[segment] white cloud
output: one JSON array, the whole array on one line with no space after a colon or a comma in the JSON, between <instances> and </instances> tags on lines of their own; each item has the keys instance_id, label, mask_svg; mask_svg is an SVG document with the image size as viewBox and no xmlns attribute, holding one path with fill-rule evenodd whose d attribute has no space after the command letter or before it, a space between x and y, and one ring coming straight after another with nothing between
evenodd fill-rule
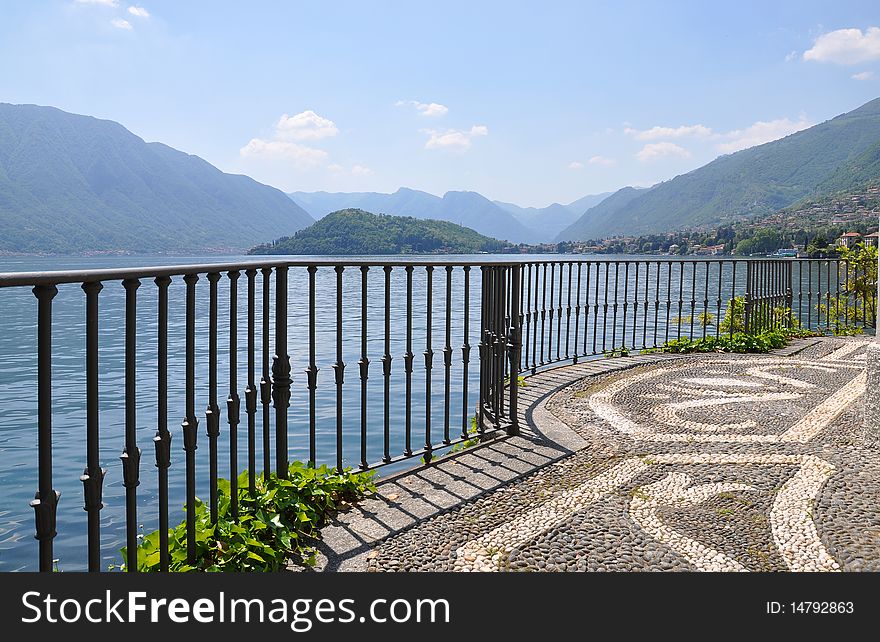
<instances>
[{"instance_id":1,"label":"white cloud","mask_svg":"<svg viewBox=\"0 0 880 642\"><path fill-rule=\"evenodd\" d=\"M786 63L791 62L794 60L798 58L798 52L796 51L790 51L785 57L785 61Z\"/></svg>"},{"instance_id":2,"label":"white cloud","mask_svg":"<svg viewBox=\"0 0 880 642\"><path fill-rule=\"evenodd\" d=\"M116 18L111 20L111 24L115 27L119 29L126 30L132 30L133 28L131 24L126 20L120 18Z\"/></svg>"},{"instance_id":3,"label":"white cloud","mask_svg":"<svg viewBox=\"0 0 880 642\"><path fill-rule=\"evenodd\" d=\"M587 161L593 165L597 165L610 166L616 164L616 162L614 159L608 158L598 155L592 157Z\"/></svg>"},{"instance_id":4,"label":"white cloud","mask_svg":"<svg viewBox=\"0 0 880 642\"><path fill-rule=\"evenodd\" d=\"M870 27L864 32L856 28L835 30L821 35L816 39L811 49L804 52L803 59L808 61L829 62L847 65L852 65L880 59L880 27Z\"/></svg>"},{"instance_id":5,"label":"white cloud","mask_svg":"<svg viewBox=\"0 0 880 642\"><path fill-rule=\"evenodd\" d=\"M639 140L655 140L667 138L698 137L707 137L712 134L712 130L701 124L694 125L683 125L675 128L667 127L655 126L647 130L638 130L628 127L624 129L624 133L633 136Z\"/></svg>"},{"instance_id":6,"label":"white cloud","mask_svg":"<svg viewBox=\"0 0 880 642\"><path fill-rule=\"evenodd\" d=\"M368 176L374 174L373 170L366 166L359 164L353 165L349 171L343 165L336 163L327 165L327 170L335 174L350 174L353 176Z\"/></svg>"},{"instance_id":7,"label":"white cloud","mask_svg":"<svg viewBox=\"0 0 880 642\"><path fill-rule=\"evenodd\" d=\"M689 151L678 145L668 142L661 142L659 143L651 143L647 144L635 155L636 159L642 162L647 162L669 157L689 158L691 155Z\"/></svg>"},{"instance_id":8,"label":"white cloud","mask_svg":"<svg viewBox=\"0 0 880 642\"><path fill-rule=\"evenodd\" d=\"M145 8L138 6L128 6L128 13L134 16L141 18L149 18L150 14Z\"/></svg>"},{"instance_id":9,"label":"white cloud","mask_svg":"<svg viewBox=\"0 0 880 642\"><path fill-rule=\"evenodd\" d=\"M315 140L335 136L339 131L334 122L317 114L311 109L292 116L283 114L275 126L277 138L283 140Z\"/></svg>"},{"instance_id":10,"label":"white cloud","mask_svg":"<svg viewBox=\"0 0 880 642\"><path fill-rule=\"evenodd\" d=\"M568 169L575 170L579 170L583 168L584 166L583 164L577 161L572 162L568 164Z\"/></svg>"},{"instance_id":11,"label":"white cloud","mask_svg":"<svg viewBox=\"0 0 880 642\"><path fill-rule=\"evenodd\" d=\"M451 129L443 131L426 129L421 131L429 135L429 139L425 145L425 149L448 149L462 151L469 149L471 146L471 140L476 137L488 135L488 127L480 125L474 125L468 131Z\"/></svg>"},{"instance_id":12,"label":"white cloud","mask_svg":"<svg viewBox=\"0 0 880 642\"><path fill-rule=\"evenodd\" d=\"M802 116L798 121L793 121L787 118L778 119L771 121L759 121L744 129L731 131L720 136L729 140L728 142L720 143L717 148L724 153L730 153L779 139L793 133L810 127L812 123Z\"/></svg>"},{"instance_id":13,"label":"white cloud","mask_svg":"<svg viewBox=\"0 0 880 642\"><path fill-rule=\"evenodd\" d=\"M868 80L874 76L873 71L864 71L852 75L851 77L852 79L861 81Z\"/></svg>"},{"instance_id":14,"label":"white cloud","mask_svg":"<svg viewBox=\"0 0 880 642\"><path fill-rule=\"evenodd\" d=\"M292 161L297 167L304 168L314 167L326 161L328 153L322 150L290 142L274 140L270 141L254 138L245 146L240 149L240 156L247 158L260 157Z\"/></svg>"},{"instance_id":15,"label":"white cloud","mask_svg":"<svg viewBox=\"0 0 880 642\"><path fill-rule=\"evenodd\" d=\"M413 106L421 115L429 117L440 117L446 115L449 110L447 106L437 103L424 103L413 100L400 100L395 103L396 107L407 106Z\"/></svg>"},{"instance_id":16,"label":"white cloud","mask_svg":"<svg viewBox=\"0 0 880 642\"><path fill-rule=\"evenodd\" d=\"M76 4L100 5L110 7L116 7L118 4L118 0L74 0Z\"/></svg>"}]
</instances>

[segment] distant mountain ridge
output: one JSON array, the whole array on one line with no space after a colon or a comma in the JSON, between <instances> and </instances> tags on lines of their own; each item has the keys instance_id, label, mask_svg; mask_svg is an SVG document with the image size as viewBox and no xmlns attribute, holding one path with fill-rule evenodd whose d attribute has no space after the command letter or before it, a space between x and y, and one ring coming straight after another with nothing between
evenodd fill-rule
<instances>
[{"instance_id":1,"label":"distant mountain ridge","mask_svg":"<svg viewBox=\"0 0 880 642\"><path fill-rule=\"evenodd\" d=\"M226 174L200 158L176 150L161 143L147 143L116 122L72 114L51 107L0 104L0 252L68 253L106 251L143 252L241 251L265 239L290 234L312 223L312 218L281 191L241 175Z\"/></svg>"},{"instance_id":2,"label":"distant mountain ridge","mask_svg":"<svg viewBox=\"0 0 880 642\"><path fill-rule=\"evenodd\" d=\"M293 192L287 195L318 220L330 212L348 208L358 208L372 212L427 219L445 220L472 228L479 233L517 243L551 242L556 234L576 219L591 204L600 202L607 194L587 196L567 206L556 204L543 208L523 208L510 203L494 202L475 192L461 191L448 191L441 197L417 190L401 188L391 194L371 192L347 193L313 192Z\"/></svg>"},{"instance_id":3,"label":"distant mountain ridge","mask_svg":"<svg viewBox=\"0 0 880 642\"><path fill-rule=\"evenodd\" d=\"M609 215L608 208L615 203L613 196L585 212L581 219L558 235L557 240L584 240L620 235L635 235L719 225L782 209L804 198L851 187L856 183L878 176L880 147L880 99L875 99L852 111L778 140L720 157L700 168L658 184L632 198ZM628 191L621 196L632 197Z\"/></svg>"},{"instance_id":4,"label":"distant mountain ridge","mask_svg":"<svg viewBox=\"0 0 880 642\"><path fill-rule=\"evenodd\" d=\"M541 240L552 240L564 229L570 225L576 220L588 209L596 205L613 193L607 192L600 194L586 196L566 205L555 203L542 208L528 207L523 207L510 203L498 201L493 201L494 203L513 214L523 225L534 230Z\"/></svg>"}]
</instances>

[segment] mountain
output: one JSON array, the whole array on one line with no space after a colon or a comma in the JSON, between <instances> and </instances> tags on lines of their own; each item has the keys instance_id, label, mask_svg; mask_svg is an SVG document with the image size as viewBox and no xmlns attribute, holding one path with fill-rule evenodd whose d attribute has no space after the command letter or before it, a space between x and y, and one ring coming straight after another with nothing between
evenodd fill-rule
<instances>
[{"instance_id":1,"label":"mountain","mask_svg":"<svg viewBox=\"0 0 880 642\"><path fill-rule=\"evenodd\" d=\"M498 201L492 201L498 206L508 211L524 225L535 231L537 240L549 242L553 240L561 231L569 226L586 210L604 200L611 192L586 196L566 205L555 203L543 208L523 207L510 203Z\"/></svg>"},{"instance_id":2,"label":"mountain","mask_svg":"<svg viewBox=\"0 0 880 642\"><path fill-rule=\"evenodd\" d=\"M816 189L823 194L852 191L871 183L880 182L880 140L857 157L842 164L826 179Z\"/></svg>"},{"instance_id":3,"label":"mountain","mask_svg":"<svg viewBox=\"0 0 880 642\"><path fill-rule=\"evenodd\" d=\"M225 174L202 159L157 143L147 143L115 122L67 113L47 106L0 104L0 252L71 252L124 251L143 252L240 251L262 240L292 233L310 224L313 219L282 192L241 175Z\"/></svg>"},{"instance_id":4,"label":"mountain","mask_svg":"<svg viewBox=\"0 0 880 642\"><path fill-rule=\"evenodd\" d=\"M564 206L578 216L579 216L588 209L589 209L597 205L615 192L605 192L598 194L585 196Z\"/></svg>"},{"instance_id":5,"label":"mountain","mask_svg":"<svg viewBox=\"0 0 880 642\"><path fill-rule=\"evenodd\" d=\"M556 240L561 241L587 240L601 238L591 230L613 228L616 220L620 213L636 199L649 190L645 188L624 187L606 198L596 205L589 209L576 221L559 233Z\"/></svg>"},{"instance_id":6,"label":"mountain","mask_svg":"<svg viewBox=\"0 0 880 642\"><path fill-rule=\"evenodd\" d=\"M880 99L875 99L857 109L781 139L720 157L701 168L659 184L632 200L613 217L593 218L589 210L578 224L577 233L583 239L622 235L634 235L699 227L709 227L779 210L805 197L821 195L826 189L846 182L847 177L859 176L859 180L874 170L877 151L874 147L880 140ZM566 230L566 238L577 240Z\"/></svg>"},{"instance_id":7,"label":"mountain","mask_svg":"<svg viewBox=\"0 0 880 642\"><path fill-rule=\"evenodd\" d=\"M346 209L326 215L306 229L301 230L291 237L284 237L273 242L252 248L248 254L326 255L407 254L444 253L466 254L481 252L496 252L506 247L507 243L481 235L469 228L445 221L388 215L375 214L358 209Z\"/></svg>"},{"instance_id":8,"label":"mountain","mask_svg":"<svg viewBox=\"0 0 880 642\"><path fill-rule=\"evenodd\" d=\"M402 188L391 194L366 192L362 193L294 192L288 196L316 218L320 218L330 212L351 208L387 214L449 221L470 227L484 235L503 238L513 243L534 242L541 234L526 227L509 212L475 192L449 191L441 198L425 192Z\"/></svg>"}]
</instances>

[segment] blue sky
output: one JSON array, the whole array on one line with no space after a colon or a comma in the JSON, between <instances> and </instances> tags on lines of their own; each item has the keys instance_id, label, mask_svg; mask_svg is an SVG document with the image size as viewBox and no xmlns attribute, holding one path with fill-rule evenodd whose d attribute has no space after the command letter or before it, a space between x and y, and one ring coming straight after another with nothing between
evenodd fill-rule
<instances>
[{"instance_id":1,"label":"blue sky","mask_svg":"<svg viewBox=\"0 0 880 642\"><path fill-rule=\"evenodd\" d=\"M125 0L0 0L0 102L41 104L118 121L145 140L161 142L202 157L225 171L243 173L284 190L389 191L405 186L440 194L448 190L476 190L493 199L538 206L631 185L649 185L703 165L719 155L778 137L852 109L880 95L880 13L875 2L511 2L306 2Z\"/></svg>"}]
</instances>

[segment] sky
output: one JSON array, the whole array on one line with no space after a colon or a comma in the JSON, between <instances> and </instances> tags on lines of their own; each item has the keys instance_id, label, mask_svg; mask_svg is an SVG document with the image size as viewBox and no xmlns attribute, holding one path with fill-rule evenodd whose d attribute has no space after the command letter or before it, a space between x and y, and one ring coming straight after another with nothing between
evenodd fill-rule
<instances>
[{"instance_id":1,"label":"sky","mask_svg":"<svg viewBox=\"0 0 880 642\"><path fill-rule=\"evenodd\" d=\"M647 186L697 168L723 154L772 140L849 111L880 95L880 14L875 1L718 2L458 1L335 1L0 0L0 102L38 104L116 121L147 141L158 141L203 158L225 171L245 174L286 191L393 191L403 186L440 195L449 190L474 190L492 199L539 207L631 185Z\"/></svg>"}]
</instances>

